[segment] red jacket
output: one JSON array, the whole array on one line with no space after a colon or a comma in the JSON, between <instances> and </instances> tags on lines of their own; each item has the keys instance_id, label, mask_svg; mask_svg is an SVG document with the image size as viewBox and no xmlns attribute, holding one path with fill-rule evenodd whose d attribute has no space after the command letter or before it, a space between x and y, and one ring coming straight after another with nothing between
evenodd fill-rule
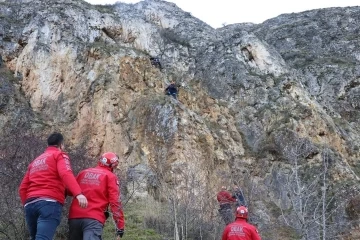
<instances>
[{"instance_id":1,"label":"red jacket","mask_svg":"<svg viewBox=\"0 0 360 240\"><path fill-rule=\"evenodd\" d=\"M232 197L231 193L225 190L220 191L217 195L217 199L220 204L222 204L236 202L236 199Z\"/></svg>"},{"instance_id":2,"label":"red jacket","mask_svg":"<svg viewBox=\"0 0 360 240\"><path fill-rule=\"evenodd\" d=\"M82 190L83 194L87 197L88 203L88 207L84 209L79 206L75 201L72 202L69 213L69 219L84 218L91 218L100 221L103 225L106 220L104 213L109 205L118 229L124 229L125 222L120 197L119 182L117 177L111 170L111 168L104 166L98 166L94 168L89 168L81 171L77 177L77 180Z\"/></svg>"},{"instance_id":3,"label":"red jacket","mask_svg":"<svg viewBox=\"0 0 360 240\"><path fill-rule=\"evenodd\" d=\"M32 161L28 167L27 171L19 187L19 192L22 203L24 205L27 199L35 197L47 197L58 201L59 203L64 204L65 198L65 187L75 196L81 193L81 189L77 183L72 171L68 155L56 147L50 146L45 151L45 152Z\"/></svg>"},{"instance_id":4,"label":"red jacket","mask_svg":"<svg viewBox=\"0 0 360 240\"><path fill-rule=\"evenodd\" d=\"M228 224L225 228L222 236L222 240L261 240L261 239L255 226L252 225L248 223L245 219L241 218L237 218L235 222Z\"/></svg>"}]
</instances>

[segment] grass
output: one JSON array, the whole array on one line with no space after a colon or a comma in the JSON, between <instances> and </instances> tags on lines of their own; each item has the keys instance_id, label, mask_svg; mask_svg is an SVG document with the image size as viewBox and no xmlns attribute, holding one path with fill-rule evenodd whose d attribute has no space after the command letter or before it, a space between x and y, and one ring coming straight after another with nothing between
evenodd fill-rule
<instances>
[{"instance_id":1,"label":"grass","mask_svg":"<svg viewBox=\"0 0 360 240\"><path fill-rule=\"evenodd\" d=\"M149 207L147 201L142 201L134 203L129 203L124 207L125 221L125 234L121 240L161 240L164 238L153 229L147 228L144 223L144 216L146 216ZM109 218L106 223L104 229L103 235L103 239L109 240L116 239L115 232L115 226L113 220Z\"/></svg>"}]
</instances>

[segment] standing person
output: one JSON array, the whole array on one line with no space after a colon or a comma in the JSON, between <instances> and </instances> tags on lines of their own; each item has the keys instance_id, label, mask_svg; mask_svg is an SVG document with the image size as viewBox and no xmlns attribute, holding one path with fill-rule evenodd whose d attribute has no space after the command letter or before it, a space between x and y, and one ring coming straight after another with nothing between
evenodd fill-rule
<instances>
[{"instance_id":1,"label":"standing person","mask_svg":"<svg viewBox=\"0 0 360 240\"><path fill-rule=\"evenodd\" d=\"M116 231L117 236L123 237L125 221L120 198L119 182L117 177L112 171L118 166L119 160L117 154L110 152L106 152L99 158L98 166L81 171L77 177L77 180L84 194L88 196L89 205L87 209L80 208L74 201L72 202L69 213L69 240L101 240L102 233L104 224L108 215L107 209L109 205L117 228Z\"/></svg>"},{"instance_id":2,"label":"standing person","mask_svg":"<svg viewBox=\"0 0 360 240\"><path fill-rule=\"evenodd\" d=\"M218 210L224 221L226 225L227 225L233 221L234 217L233 211L232 208L232 204L236 202L236 201L232 196L225 186L223 186L222 185L221 190L217 195L217 199L219 203L220 207L220 209Z\"/></svg>"},{"instance_id":3,"label":"standing person","mask_svg":"<svg viewBox=\"0 0 360 240\"><path fill-rule=\"evenodd\" d=\"M172 81L170 85L165 89L166 95L170 95L174 97L176 100L177 98L178 89L175 83L175 81Z\"/></svg>"},{"instance_id":4,"label":"standing person","mask_svg":"<svg viewBox=\"0 0 360 240\"><path fill-rule=\"evenodd\" d=\"M244 196L242 192L242 191L239 186L235 185L234 186L234 190L233 195L232 197L237 200L236 205L236 207L242 206L246 206L246 204Z\"/></svg>"},{"instance_id":5,"label":"standing person","mask_svg":"<svg viewBox=\"0 0 360 240\"><path fill-rule=\"evenodd\" d=\"M81 189L77 183L72 171L68 155L64 151L63 135L55 132L50 135L47 140L48 146L43 154L39 156L29 164L27 171L19 187L19 192L22 204L24 204L26 221L31 238L31 240L52 240L57 227L60 223L62 207L65 200L65 188L67 188L77 200L75 204L82 208L87 208L87 198L82 194Z\"/></svg>"},{"instance_id":6,"label":"standing person","mask_svg":"<svg viewBox=\"0 0 360 240\"><path fill-rule=\"evenodd\" d=\"M236 213L236 221L226 226L223 233L222 238L222 240L261 240L261 239L255 226L252 225L247 222L248 216L248 210L245 206L241 206L237 208Z\"/></svg>"}]
</instances>

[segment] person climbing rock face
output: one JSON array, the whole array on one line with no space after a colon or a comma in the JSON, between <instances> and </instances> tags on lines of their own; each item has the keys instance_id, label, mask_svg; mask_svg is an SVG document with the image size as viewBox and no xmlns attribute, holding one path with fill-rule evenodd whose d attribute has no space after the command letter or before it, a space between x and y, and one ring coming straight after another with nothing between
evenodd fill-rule
<instances>
[{"instance_id":1,"label":"person climbing rock face","mask_svg":"<svg viewBox=\"0 0 360 240\"><path fill-rule=\"evenodd\" d=\"M171 96L175 99L177 99L178 89L176 83L175 85L175 81L172 81L171 83L165 90L166 95L170 95Z\"/></svg>"},{"instance_id":2,"label":"person climbing rock face","mask_svg":"<svg viewBox=\"0 0 360 240\"><path fill-rule=\"evenodd\" d=\"M234 216L232 208L232 205L237 201L232 196L225 186L223 186L222 185L221 190L217 195L217 199L219 203L219 212L226 225L227 225L233 221L234 220Z\"/></svg>"},{"instance_id":3,"label":"person climbing rock face","mask_svg":"<svg viewBox=\"0 0 360 240\"><path fill-rule=\"evenodd\" d=\"M158 67L161 71L162 67L162 66L159 58L157 57L150 57L151 64L156 67Z\"/></svg>"},{"instance_id":4,"label":"person climbing rock face","mask_svg":"<svg viewBox=\"0 0 360 240\"><path fill-rule=\"evenodd\" d=\"M232 196L235 200L236 198L237 204L236 202L236 207L242 206L246 206L246 204L244 196L242 191L240 187L236 185L234 185L233 192L233 196Z\"/></svg>"}]
</instances>

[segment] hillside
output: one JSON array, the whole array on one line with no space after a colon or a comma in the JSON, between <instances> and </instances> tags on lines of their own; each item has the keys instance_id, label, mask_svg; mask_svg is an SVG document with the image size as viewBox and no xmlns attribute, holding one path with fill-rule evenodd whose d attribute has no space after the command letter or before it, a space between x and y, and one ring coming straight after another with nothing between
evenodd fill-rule
<instances>
[{"instance_id":1,"label":"hillside","mask_svg":"<svg viewBox=\"0 0 360 240\"><path fill-rule=\"evenodd\" d=\"M114 151L120 155L123 200L135 204L146 199L153 204L151 210L142 212L147 227L154 229L166 239L170 239L175 220L187 235L187 239L208 239L219 236L223 229L215 196L221 185L233 186L234 182L243 188L251 214L251 222L257 225L263 239L357 239L360 235L359 221L360 127L360 7L320 9L294 14L280 15L261 24L233 24L216 30L171 3L158 0L147 0L134 4L119 3L112 6L94 6L80 0L2 0L0 4L0 53L2 60L0 68L0 128L4 138L14 129L25 129L43 136L55 130L64 133L69 149L84 148L88 157L95 159L104 151ZM180 86L178 101L164 94L164 89L173 80ZM152 65L149 57L159 57L162 68ZM178 212L178 220L172 217L173 211Z\"/></svg>"}]
</instances>

